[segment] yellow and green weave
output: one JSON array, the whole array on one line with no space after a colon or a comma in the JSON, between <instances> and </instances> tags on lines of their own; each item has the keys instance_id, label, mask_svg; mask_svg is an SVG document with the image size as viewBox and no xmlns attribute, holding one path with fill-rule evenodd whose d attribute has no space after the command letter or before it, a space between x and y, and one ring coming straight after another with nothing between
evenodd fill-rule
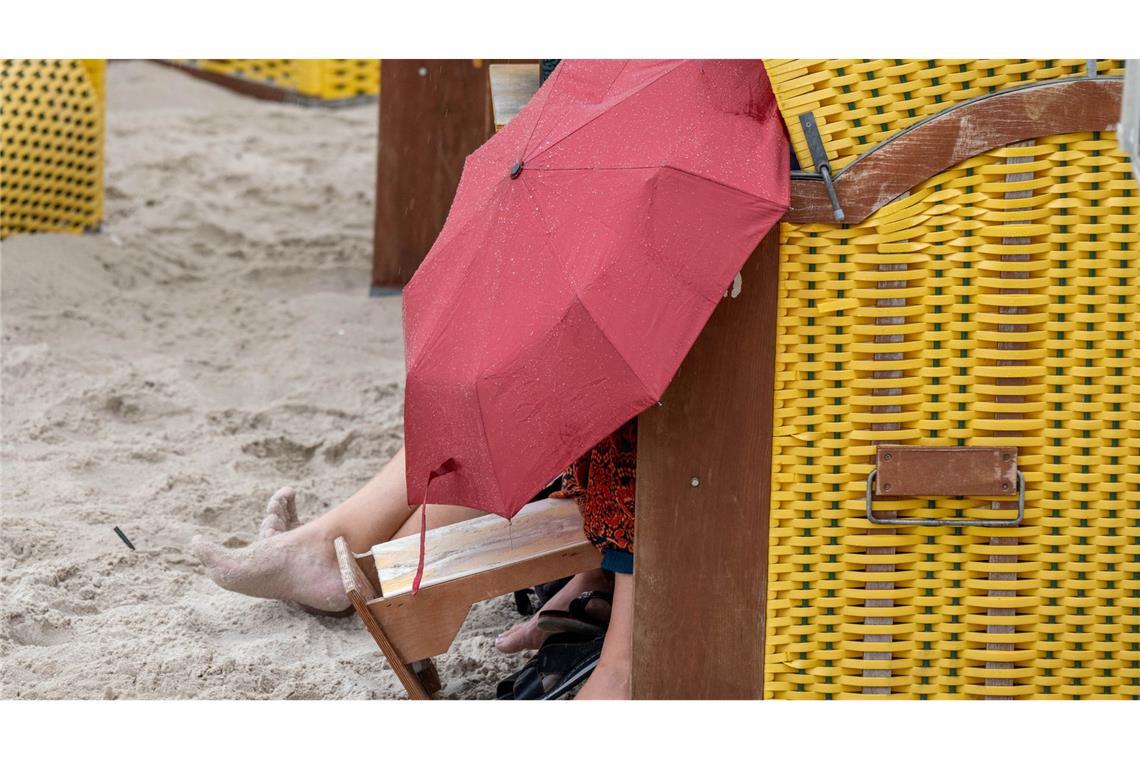
<instances>
[{"instance_id":1,"label":"yellow and green weave","mask_svg":"<svg viewBox=\"0 0 1140 760\"><path fill-rule=\"evenodd\" d=\"M1112 133L1062 135L992 150L931 178L856 226L782 224L765 690L769 698L1140 698L1140 191ZM872 526L864 517L864 489L877 442L923 445L1016 445L1027 486L1025 520L1016 528ZM902 517L984 516L989 503L974 499L907 499L889 503Z\"/></svg>"}]
</instances>

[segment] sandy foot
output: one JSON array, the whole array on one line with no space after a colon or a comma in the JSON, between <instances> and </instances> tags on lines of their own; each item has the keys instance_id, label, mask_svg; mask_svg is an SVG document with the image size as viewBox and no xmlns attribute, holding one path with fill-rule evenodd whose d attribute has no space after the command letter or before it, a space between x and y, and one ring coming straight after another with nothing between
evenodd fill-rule
<instances>
[{"instance_id":1,"label":"sandy foot","mask_svg":"<svg viewBox=\"0 0 1140 760\"><path fill-rule=\"evenodd\" d=\"M230 550L195 535L190 550L206 567L207 575L222 588L249 596L294 602L318 611L339 612L348 607L339 574L331 540L325 542L317 531L309 530L293 530L298 524L295 508L295 493L287 486L275 493L268 503L259 533L259 540L247 547Z\"/></svg>"}]
</instances>

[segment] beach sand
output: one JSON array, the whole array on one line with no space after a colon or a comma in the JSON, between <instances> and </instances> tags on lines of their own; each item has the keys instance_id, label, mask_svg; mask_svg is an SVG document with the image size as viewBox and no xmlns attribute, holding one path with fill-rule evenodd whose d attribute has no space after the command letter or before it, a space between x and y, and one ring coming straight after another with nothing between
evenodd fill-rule
<instances>
[{"instance_id":1,"label":"beach sand","mask_svg":"<svg viewBox=\"0 0 1140 760\"><path fill-rule=\"evenodd\" d=\"M2 243L2 609L0 697L30 698L395 698L405 694L358 618L320 619L274 602L225 593L208 580L187 547L196 532L234 547L252 541L267 498L281 485L295 485L302 519L311 518L351 494L400 446L402 428L403 364L399 298L368 298L376 144L376 106L323 110L254 101L155 64L130 61L107 67L106 215L98 235L15 235ZM520 619L508 597L477 605L451 651L437 660L447 698L491 697L496 681L521 665L523 656L502 656L491 647L495 634ZM112 530L118 525L138 548L131 552Z\"/></svg>"}]
</instances>

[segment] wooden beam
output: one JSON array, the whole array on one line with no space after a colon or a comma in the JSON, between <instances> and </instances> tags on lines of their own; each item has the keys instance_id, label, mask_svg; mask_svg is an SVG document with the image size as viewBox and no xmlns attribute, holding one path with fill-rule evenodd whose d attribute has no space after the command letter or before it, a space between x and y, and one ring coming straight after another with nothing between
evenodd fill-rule
<instances>
[{"instance_id":1,"label":"wooden beam","mask_svg":"<svg viewBox=\"0 0 1140 760\"><path fill-rule=\"evenodd\" d=\"M1064 80L1009 89L965 102L919 122L876 146L840 171L835 177L835 188L849 224L856 224L925 180L976 155L1011 143L1063 133L1114 130L1120 117L1122 86L1120 78L1101 78ZM822 180L793 178L791 206L783 221L835 223L831 206Z\"/></svg>"},{"instance_id":2,"label":"wooden beam","mask_svg":"<svg viewBox=\"0 0 1140 760\"><path fill-rule=\"evenodd\" d=\"M434 242L445 221L460 178L464 160L493 133L487 62L464 60L409 60L386 59L381 69L380 129L372 281L373 288L399 288L406 284Z\"/></svg>"},{"instance_id":3,"label":"wooden beam","mask_svg":"<svg viewBox=\"0 0 1140 760\"><path fill-rule=\"evenodd\" d=\"M734 699L763 697L764 649L778 266L778 230L771 231L744 266L739 297L723 299L680 368L661 405L643 413L639 421L636 541L633 697L643 699Z\"/></svg>"}]
</instances>

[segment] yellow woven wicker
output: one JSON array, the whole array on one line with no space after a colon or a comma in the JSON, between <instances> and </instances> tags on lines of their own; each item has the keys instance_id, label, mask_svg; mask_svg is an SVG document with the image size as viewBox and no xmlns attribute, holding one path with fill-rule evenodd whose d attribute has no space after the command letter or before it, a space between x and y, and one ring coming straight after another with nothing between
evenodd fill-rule
<instances>
[{"instance_id":1,"label":"yellow woven wicker","mask_svg":"<svg viewBox=\"0 0 1140 760\"><path fill-rule=\"evenodd\" d=\"M379 93L380 62L375 59L195 59L184 62L212 72L269 84L304 97L332 101L343 100L360 96L373 96Z\"/></svg>"},{"instance_id":2,"label":"yellow woven wicker","mask_svg":"<svg viewBox=\"0 0 1140 760\"><path fill-rule=\"evenodd\" d=\"M805 171L814 167L798 120L801 113L814 112L834 172L891 135L958 102L1008 88L1054 79L1086 75L1086 60L966 60L860 59L842 60L772 59L764 62L787 125L797 159ZM1098 75L1122 76L1124 63L1119 60L1097 61Z\"/></svg>"},{"instance_id":3,"label":"yellow woven wicker","mask_svg":"<svg viewBox=\"0 0 1140 760\"><path fill-rule=\"evenodd\" d=\"M926 181L858 226L782 225L765 693L775 698L928 697L1140 698L1140 197L1127 161L1111 134L1071 134L993 150ZM1027 487L1025 520L1019 528L874 527L864 518L864 486L876 442L936 445L1016 444ZM901 516L984 516L986 501L912 499L893 503Z\"/></svg>"},{"instance_id":4,"label":"yellow woven wicker","mask_svg":"<svg viewBox=\"0 0 1140 760\"><path fill-rule=\"evenodd\" d=\"M0 237L27 231L80 231L97 226L102 218L104 117L103 61L61 60L0 60Z\"/></svg>"}]
</instances>

